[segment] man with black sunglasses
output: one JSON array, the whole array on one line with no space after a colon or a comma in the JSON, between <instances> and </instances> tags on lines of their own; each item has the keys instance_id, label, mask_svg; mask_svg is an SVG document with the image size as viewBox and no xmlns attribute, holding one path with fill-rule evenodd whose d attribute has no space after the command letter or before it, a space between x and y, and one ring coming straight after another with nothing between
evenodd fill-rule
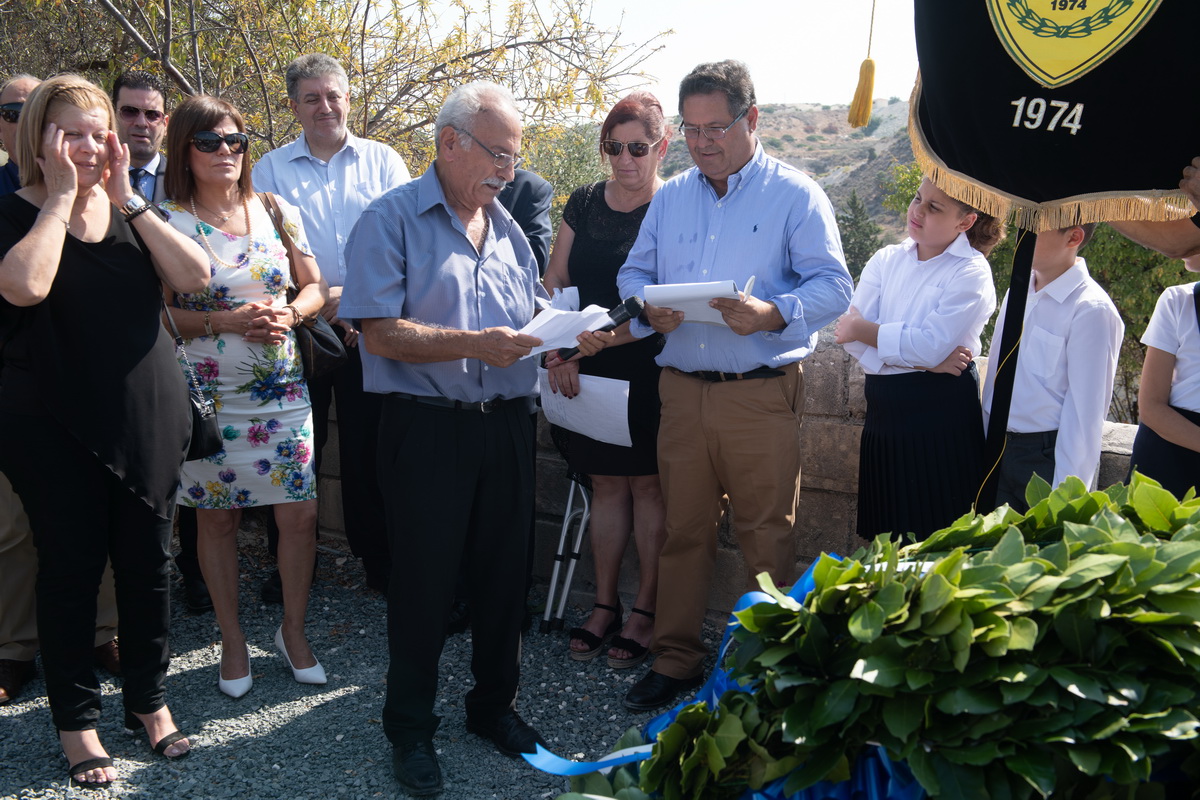
<instances>
[{"instance_id":1,"label":"man with black sunglasses","mask_svg":"<svg viewBox=\"0 0 1200 800\"><path fill-rule=\"evenodd\" d=\"M166 157L160 153L170 117L165 112L165 87L159 78L147 72L132 70L120 74L112 87L112 96L115 108L118 139L130 149L130 172L131 186L148 200L156 203L166 199L165 188Z\"/></svg>"},{"instance_id":2,"label":"man with black sunglasses","mask_svg":"<svg viewBox=\"0 0 1200 800\"><path fill-rule=\"evenodd\" d=\"M31 75L21 73L11 77L0 88L0 145L10 154L14 149L12 144L15 140L20 111L26 98L41 81ZM19 173L15 161L11 156L0 169L0 195L7 195L20 189Z\"/></svg>"}]
</instances>

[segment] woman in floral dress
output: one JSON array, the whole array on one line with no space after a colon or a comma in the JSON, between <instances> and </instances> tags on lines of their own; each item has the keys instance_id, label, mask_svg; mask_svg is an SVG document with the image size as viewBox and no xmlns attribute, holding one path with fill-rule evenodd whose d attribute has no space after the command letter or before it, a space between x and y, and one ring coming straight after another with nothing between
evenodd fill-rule
<instances>
[{"instance_id":1,"label":"woman in floral dress","mask_svg":"<svg viewBox=\"0 0 1200 800\"><path fill-rule=\"evenodd\" d=\"M253 193L243 119L235 107L222 99L200 96L187 99L173 114L168 136L167 202L163 205L174 227L202 244L210 261L212 278L204 293L178 295L173 315L202 384L215 400L225 445L216 455L184 464L178 502L198 509L199 558L223 638L219 689L234 698L249 692L252 683L248 647L238 621L237 533L243 508L272 504L280 533L278 558L284 596L284 617L274 641L298 682L325 683L325 674L306 641L304 622L314 561L317 510L311 407L292 328L320 312L328 293L309 250L296 209L280 201L284 224L294 243L295 283L301 290L290 305L285 298L291 272L288 255L264 205Z\"/></svg>"}]
</instances>

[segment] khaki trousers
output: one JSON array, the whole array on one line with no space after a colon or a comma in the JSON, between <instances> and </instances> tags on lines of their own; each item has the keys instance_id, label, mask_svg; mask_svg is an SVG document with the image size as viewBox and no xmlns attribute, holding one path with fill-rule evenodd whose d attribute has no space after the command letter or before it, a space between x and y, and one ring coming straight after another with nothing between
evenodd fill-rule
<instances>
[{"instance_id":1,"label":"khaki trousers","mask_svg":"<svg viewBox=\"0 0 1200 800\"><path fill-rule=\"evenodd\" d=\"M7 478L0 472L0 660L32 661L38 650L35 597L35 583L38 561L27 517ZM100 587L95 645L102 645L116 637L117 618L112 570L107 566Z\"/></svg>"},{"instance_id":2,"label":"khaki trousers","mask_svg":"<svg viewBox=\"0 0 1200 800\"><path fill-rule=\"evenodd\" d=\"M666 508L667 537L659 561L659 581L653 650L658 654L653 670L676 679L700 675L707 652L701 637L717 549L717 532L727 497L734 509L734 529L748 569L747 588L758 589L756 575L766 570L779 586L794 582L796 556L793 534L800 482L800 430L804 401L803 372L798 362L784 367L785 376L737 381L709 382L668 367L659 378L662 413L658 443L659 468Z\"/></svg>"}]
</instances>

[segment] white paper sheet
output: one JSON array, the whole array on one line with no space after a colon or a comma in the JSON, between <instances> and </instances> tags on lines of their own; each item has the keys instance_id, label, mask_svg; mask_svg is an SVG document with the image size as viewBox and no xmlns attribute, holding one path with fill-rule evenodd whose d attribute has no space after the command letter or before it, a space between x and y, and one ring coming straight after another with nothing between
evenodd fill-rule
<instances>
[{"instance_id":1,"label":"white paper sheet","mask_svg":"<svg viewBox=\"0 0 1200 800\"><path fill-rule=\"evenodd\" d=\"M542 409L549 422L588 436L598 441L627 447L632 445L628 423L628 407L629 381L585 375L579 375L580 393L571 399L551 391L546 369L538 369Z\"/></svg>"},{"instance_id":2,"label":"white paper sheet","mask_svg":"<svg viewBox=\"0 0 1200 800\"><path fill-rule=\"evenodd\" d=\"M607 310L599 306L591 305L580 311L565 311L552 308L541 311L532 321L521 329L519 333L535 336L543 341L542 345L533 349L525 358L544 352L577 345L576 336L582 332L595 330L611 322Z\"/></svg>"},{"instance_id":3,"label":"white paper sheet","mask_svg":"<svg viewBox=\"0 0 1200 800\"><path fill-rule=\"evenodd\" d=\"M684 322L699 322L726 326L720 312L708 305L709 301L715 298L741 299L733 280L712 282L650 285L645 286L645 299L650 304L684 312Z\"/></svg>"}]
</instances>

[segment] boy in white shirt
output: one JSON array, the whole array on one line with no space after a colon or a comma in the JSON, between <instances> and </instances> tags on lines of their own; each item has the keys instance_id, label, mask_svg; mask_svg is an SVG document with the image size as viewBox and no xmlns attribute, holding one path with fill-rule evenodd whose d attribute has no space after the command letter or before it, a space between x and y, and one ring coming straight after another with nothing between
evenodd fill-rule
<instances>
[{"instance_id":1,"label":"boy in white shirt","mask_svg":"<svg viewBox=\"0 0 1200 800\"><path fill-rule=\"evenodd\" d=\"M1079 250L1092 238L1095 222L1039 234L1034 252L1031 278L1014 384L1005 448L1001 459L997 505L1007 503L1017 511L1026 512L1025 488L1035 472L1055 487L1072 474L1093 489L1100 459L1102 431L1110 403L1124 325L1113 302L1101 286L1091 278ZM994 338L983 393L984 424L986 428L992 402L995 372L999 365L998 341ZM1002 331L1009 297L1006 293L994 330Z\"/></svg>"}]
</instances>

